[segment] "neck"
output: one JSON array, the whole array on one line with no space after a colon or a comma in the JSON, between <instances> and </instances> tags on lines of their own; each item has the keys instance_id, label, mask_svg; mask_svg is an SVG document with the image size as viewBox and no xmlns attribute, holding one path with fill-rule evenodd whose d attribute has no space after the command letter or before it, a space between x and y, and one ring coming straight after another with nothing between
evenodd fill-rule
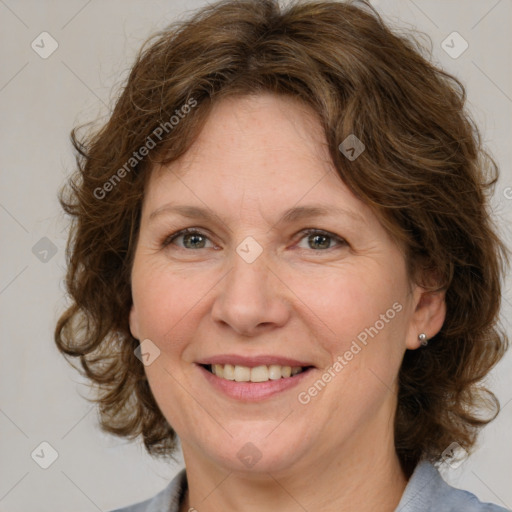
<instances>
[{"instance_id":1,"label":"neck","mask_svg":"<svg viewBox=\"0 0 512 512\"><path fill-rule=\"evenodd\" d=\"M311 512L346 512L350 511L367 512L378 510L384 512L393 512L399 502L407 483L394 449L393 439L374 439L370 443L366 433L361 433L366 443L353 442L345 449L341 449L338 456L313 460L301 467L296 464L290 471L275 473L268 472L252 473L241 473L221 468L200 456L184 444L183 449L187 469L188 491L181 512L195 509L200 512L210 512L221 510L228 512L234 511L255 512L267 509L285 512L304 510Z\"/></svg>"}]
</instances>

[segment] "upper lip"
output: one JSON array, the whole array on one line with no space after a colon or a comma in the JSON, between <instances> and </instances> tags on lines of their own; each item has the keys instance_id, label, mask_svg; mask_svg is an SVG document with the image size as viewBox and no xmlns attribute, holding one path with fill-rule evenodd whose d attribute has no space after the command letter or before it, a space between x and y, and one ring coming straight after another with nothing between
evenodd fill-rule
<instances>
[{"instance_id":1,"label":"upper lip","mask_svg":"<svg viewBox=\"0 0 512 512\"><path fill-rule=\"evenodd\" d=\"M273 355L245 356L233 354L224 354L207 357L196 362L201 365L208 365L219 364L223 365L228 364L250 367L254 367L264 365L268 366L273 365L303 367L308 367L313 366L311 363L285 357Z\"/></svg>"}]
</instances>

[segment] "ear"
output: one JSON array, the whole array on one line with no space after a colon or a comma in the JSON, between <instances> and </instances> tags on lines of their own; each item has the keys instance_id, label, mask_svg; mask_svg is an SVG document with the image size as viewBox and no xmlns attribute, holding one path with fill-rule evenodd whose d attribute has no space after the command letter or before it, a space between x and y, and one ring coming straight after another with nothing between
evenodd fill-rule
<instances>
[{"instance_id":1,"label":"ear","mask_svg":"<svg viewBox=\"0 0 512 512\"><path fill-rule=\"evenodd\" d=\"M425 333L428 340L436 335L441 329L445 320L446 312L445 291L429 291L424 288L417 286L413 292L415 309L412 316L407 335L406 342L407 349L413 350L419 348L421 344L418 338L419 334Z\"/></svg>"},{"instance_id":2,"label":"ear","mask_svg":"<svg viewBox=\"0 0 512 512\"><path fill-rule=\"evenodd\" d=\"M129 315L129 322L130 330L132 335L136 340L140 339L139 332L139 325L137 311L134 304L132 304Z\"/></svg>"}]
</instances>

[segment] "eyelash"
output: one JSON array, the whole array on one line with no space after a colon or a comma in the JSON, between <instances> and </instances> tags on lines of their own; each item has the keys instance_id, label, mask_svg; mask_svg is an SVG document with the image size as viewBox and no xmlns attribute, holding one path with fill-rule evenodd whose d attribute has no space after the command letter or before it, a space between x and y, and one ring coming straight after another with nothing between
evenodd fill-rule
<instances>
[{"instance_id":1,"label":"eyelash","mask_svg":"<svg viewBox=\"0 0 512 512\"><path fill-rule=\"evenodd\" d=\"M338 243L340 247L349 245L343 238L342 238L329 232L315 228L309 228L302 231L298 234L303 235L298 239L300 240L311 235L320 235L331 239ZM166 237L161 244L163 248L168 246L181 236L189 234L196 235L209 239L207 235L195 228L185 228L174 233ZM316 250L310 249L314 252L326 252L336 247L328 247L330 248ZM190 251L195 249L187 249L187 248L177 246L181 249Z\"/></svg>"}]
</instances>

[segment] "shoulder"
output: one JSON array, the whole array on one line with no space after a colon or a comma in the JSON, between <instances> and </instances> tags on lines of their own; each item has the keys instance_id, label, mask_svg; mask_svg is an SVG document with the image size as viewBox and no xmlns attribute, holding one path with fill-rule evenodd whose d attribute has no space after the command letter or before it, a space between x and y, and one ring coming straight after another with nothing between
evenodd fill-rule
<instances>
[{"instance_id":1,"label":"shoulder","mask_svg":"<svg viewBox=\"0 0 512 512\"><path fill-rule=\"evenodd\" d=\"M111 511L112 512L179 512L180 501L187 487L187 482L185 469L182 469L169 484L169 485L156 495L148 500L122 508Z\"/></svg>"},{"instance_id":2,"label":"shoulder","mask_svg":"<svg viewBox=\"0 0 512 512\"><path fill-rule=\"evenodd\" d=\"M444 481L436 468L430 462L422 461L416 468L405 490L401 500L394 512L508 512L505 508L489 503L483 503L472 493L452 487Z\"/></svg>"}]
</instances>

